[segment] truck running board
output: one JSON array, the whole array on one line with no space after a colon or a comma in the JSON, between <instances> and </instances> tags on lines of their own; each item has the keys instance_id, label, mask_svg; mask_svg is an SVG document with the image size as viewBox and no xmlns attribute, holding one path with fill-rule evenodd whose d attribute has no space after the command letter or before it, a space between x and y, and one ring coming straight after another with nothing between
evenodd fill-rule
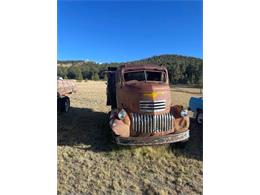
<instances>
[{"instance_id":1,"label":"truck running board","mask_svg":"<svg viewBox=\"0 0 260 195\"><path fill-rule=\"evenodd\" d=\"M186 131L181 133L171 134L170 134L163 136L159 136L141 137L132 137L124 138L119 136L115 137L116 143L120 145L133 145L140 146L151 145L155 145L171 143L183 141L187 140L189 137L189 130Z\"/></svg>"}]
</instances>

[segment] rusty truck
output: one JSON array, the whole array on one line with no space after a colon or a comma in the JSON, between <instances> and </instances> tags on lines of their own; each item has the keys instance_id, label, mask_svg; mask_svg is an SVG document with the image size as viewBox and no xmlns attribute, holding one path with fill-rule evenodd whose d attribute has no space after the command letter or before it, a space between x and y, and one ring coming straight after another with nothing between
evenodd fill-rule
<instances>
[{"instance_id":1,"label":"rusty truck","mask_svg":"<svg viewBox=\"0 0 260 195\"><path fill-rule=\"evenodd\" d=\"M69 80L64 80L60 77L58 77L57 82L57 108L58 112L68 112L70 107L70 100L69 95L75 92L76 92L76 88L75 81Z\"/></svg>"},{"instance_id":2,"label":"rusty truck","mask_svg":"<svg viewBox=\"0 0 260 195\"><path fill-rule=\"evenodd\" d=\"M167 68L163 66L148 64L143 65L139 64L125 64L118 67L109 67L107 73L108 73L107 92L107 105L111 106L111 111L109 115L109 123L115 142L120 145L154 145L178 142L186 142L189 138L189 124L190 124L188 112L183 106L171 104L171 92L170 88Z\"/></svg>"}]
</instances>

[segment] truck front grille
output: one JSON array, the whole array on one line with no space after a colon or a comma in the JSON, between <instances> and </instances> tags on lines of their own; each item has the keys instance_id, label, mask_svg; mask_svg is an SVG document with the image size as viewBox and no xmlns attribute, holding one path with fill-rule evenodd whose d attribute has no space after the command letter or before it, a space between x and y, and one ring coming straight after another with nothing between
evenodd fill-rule
<instances>
[{"instance_id":1,"label":"truck front grille","mask_svg":"<svg viewBox=\"0 0 260 195\"><path fill-rule=\"evenodd\" d=\"M140 101L139 104L139 108L141 112L155 112L164 111L166 107L166 101L164 100L161 100L157 101Z\"/></svg>"},{"instance_id":2,"label":"truck front grille","mask_svg":"<svg viewBox=\"0 0 260 195\"><path fill-rule=\"evenodd\" d=\"M132 127L133 130L137 132L144 133L160 132L165 131L171 130L174 118L170 113L158 115L153 115L141 114L131 113Z\"/></svg>"}]
</instances>

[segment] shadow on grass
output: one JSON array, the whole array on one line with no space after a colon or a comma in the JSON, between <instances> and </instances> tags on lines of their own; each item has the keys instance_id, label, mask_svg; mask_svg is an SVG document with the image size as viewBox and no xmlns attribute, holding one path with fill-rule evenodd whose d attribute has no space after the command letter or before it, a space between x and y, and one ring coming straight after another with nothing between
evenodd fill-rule
<instances>
[{"instance_id":1,"label":"shadow on grass","mask_svg":"<svg viewBox=\"0 0 260 195\"><path fill-rule=\"evenodd\" d=\"M96 152L104 152L113 150L117 148L116 144L112 143L112 136L108 124L108 114L103 112L98 112L88 108L81 108L71 107L68 113L58 114L58 128L57 135L58 139L57 141L59 146L71 146L86 150L92 150Z\"/></svg>"},{"instance_id":2,"label":"shadow on grass","mask_svg":"<svg viewBox=\"0 0 260 195\"><path fill-rule=\"evenodd\" d=\"M91 150L95 152L106 152L120 150L126 150L132 147L119 146L112 142L113 138L108 123L108 114L103 112L98 112L88 108L81 108L71 107L68 113L58 114L58 119L57 142L58 146L70 146L81 149L86 150ZM202 128L196 124L195 120L191 119L190 131L190 139L187 144L185 148L176 148L173 144L172 150L175 155L185 155L186 157L195 159L202 160Z\"/></svg>"}]
</instances>

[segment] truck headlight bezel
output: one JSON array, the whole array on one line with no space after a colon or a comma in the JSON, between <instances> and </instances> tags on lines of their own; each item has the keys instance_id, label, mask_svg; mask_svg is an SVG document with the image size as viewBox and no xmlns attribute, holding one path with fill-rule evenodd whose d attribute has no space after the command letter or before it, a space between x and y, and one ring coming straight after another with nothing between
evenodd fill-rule
<instances>
[{"instance_id":1,"label":"truck headlight bezel","mask_svg":"<svg viewBox=\"0 0 260 195\"><path fill-rule=\"evenodd\" d=\"M182 110L180 114L181 114L182 117L188 116L188 110Z\"/></svg>"},{"instance_id":2,"label":"truck headlight bezel","mask_svg":"<svg viewBox=\"0 0 260 195\"><path fill-rule=\"evenodd\" d=\"M117 114L119 119L122 120L127 116L127 112L123 109L122 108L120 112L117 113L119 114Z\"/></svg>"}]
</instances>

